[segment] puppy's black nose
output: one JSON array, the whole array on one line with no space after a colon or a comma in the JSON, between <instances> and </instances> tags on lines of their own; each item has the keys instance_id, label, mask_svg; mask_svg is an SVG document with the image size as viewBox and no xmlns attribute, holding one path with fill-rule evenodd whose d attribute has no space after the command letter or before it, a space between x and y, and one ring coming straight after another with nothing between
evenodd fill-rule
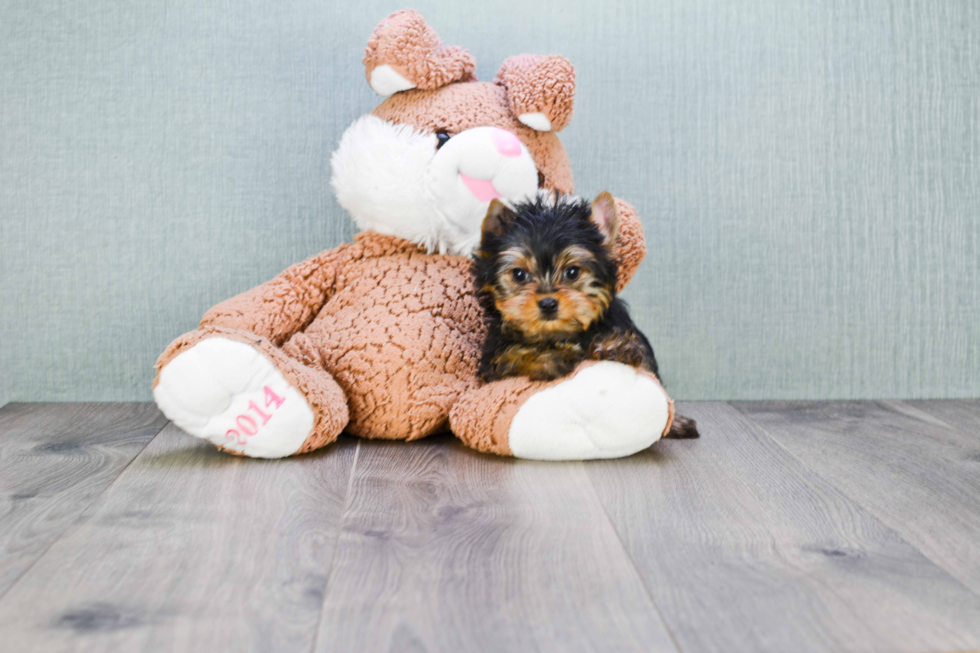
<instances>
[{"instance_id":1,"label":"puppy's black nose","mask_svg":"<svg viewBox=\"0 0 980 653\"><path fill-rule=\"evenodd\" d=\"M555 298L550 297L544 298L538 301L539 308L543 314L552 314L556 312L558 307L558 302Z\"/></svg>"}]
</instances>

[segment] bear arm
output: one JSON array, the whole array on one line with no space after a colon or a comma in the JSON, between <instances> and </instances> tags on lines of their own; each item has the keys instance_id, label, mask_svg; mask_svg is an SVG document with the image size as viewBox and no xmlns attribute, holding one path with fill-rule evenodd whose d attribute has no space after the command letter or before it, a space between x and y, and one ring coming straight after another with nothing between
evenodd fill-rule
<instances>
[{"instance_id":1,"label":"bear arm","mask_svg":"<svg viewBox=\"0 0 980 653\"><path fill-rule=\"evenodd\" d=\"M206 312L200 323L200 329L219 327L244 330L270 339L275 346L280 346L293 335L308 325L336 291L336 281L346 246L323 252L288 268L271 280L216 305Z\"/></svg>"},{"instance_id":2,"label":"bear arm","mask_svg":"<svg viewBox=\"0 0 980 653\"><path fill-rule=\"evenodd\" d=\"M615 247L619 263L618 274L617 292L621 292L632 278L646 254L646 245L642 224L632 205L616 197L615 201L618 220L618 235Z\"/></svg>"}]
</instances>

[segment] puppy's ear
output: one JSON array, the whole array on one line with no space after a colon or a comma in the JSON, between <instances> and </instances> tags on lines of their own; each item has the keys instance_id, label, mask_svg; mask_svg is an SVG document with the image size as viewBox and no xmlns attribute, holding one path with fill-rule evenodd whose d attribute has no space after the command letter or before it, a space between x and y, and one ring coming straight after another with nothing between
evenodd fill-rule
<instances>
[{"instance_id":1,"label":"puppy's ear","mask_svg":"<svg viewBox=\"0 0 980 653\"><path fill-rule=\"evenodd\" d=\"M513 218L513 213L504 203L497 199L493 199L490 203L488 210L483 222L481 231L484 239L489 235L502 235L507 225Z\"/></svg>"},{"instance_id":2,"label":"puppy's ear","mask_svg":"<svg viewBox=\"0 0 980 653\"><path fill-rule=\"evenodd\" d=\"M603 236L605 245L613 243L618 237L618 216L613 196L607 190L598 195L591 205L591 214L590 219L599 229Z\"/></svg>"}]
</instances>

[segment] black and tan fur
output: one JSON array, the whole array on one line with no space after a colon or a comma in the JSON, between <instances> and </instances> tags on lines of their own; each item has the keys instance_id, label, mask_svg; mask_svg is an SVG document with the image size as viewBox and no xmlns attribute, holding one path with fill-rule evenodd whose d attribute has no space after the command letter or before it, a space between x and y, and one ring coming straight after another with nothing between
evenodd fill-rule
<instances>
[{"instance_id":1,"label":"black and tan fur","mask_svg":"<svg viewBox=\"0 0 980 653\"><path fill-rule=\"evenodd\" d=\"M612 196L605 191L591 203L572 197L542 198L515 206L513 210L496 200L492 202L483 224L481 243L475 257L474 268L478 293L488 321L488 331L479 372L486 382L513 376L526 376L534 380L552 380L568 374L583 360L609 360L647 369L660 378L652 346L630 317L626 304L616 297L617 265L612 246L616 239L618 221ZM677 416L668 437L698 437L694 421Z\"/></svg>"}]
</instances>

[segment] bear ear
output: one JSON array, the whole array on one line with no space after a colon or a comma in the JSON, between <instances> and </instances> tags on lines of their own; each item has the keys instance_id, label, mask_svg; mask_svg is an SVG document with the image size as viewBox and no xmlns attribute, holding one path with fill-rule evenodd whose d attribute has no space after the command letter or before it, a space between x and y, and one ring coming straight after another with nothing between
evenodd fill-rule
<instances>
[{"instance_id":1,"label":"bear ear","mask_svg":"<svg viewBox=\"0 0 980 653\"><path fill-rule=\"evenodd\" d=\"M378 24L369 40L363 61L370 86L380 95L388 95L413 88L434 89L452 82L474 80L475 59L468 51L457 46L448 46L443 44L436 33L414 9L395 12Z\"/></svg>"},{"instance_id":2,"label":"bear ear","mask_svg":"<svg viewBox=\"0 0 980 653\"><path fill-rule=\"evenodd\" d=\"M507 58L493 82L506 88L512 112L524 124L538 131L561 131L571 119L575 86L575 70L571 63L563 57L556 55L545 56L525 54Z\"/></svg>"}]
</instances>

